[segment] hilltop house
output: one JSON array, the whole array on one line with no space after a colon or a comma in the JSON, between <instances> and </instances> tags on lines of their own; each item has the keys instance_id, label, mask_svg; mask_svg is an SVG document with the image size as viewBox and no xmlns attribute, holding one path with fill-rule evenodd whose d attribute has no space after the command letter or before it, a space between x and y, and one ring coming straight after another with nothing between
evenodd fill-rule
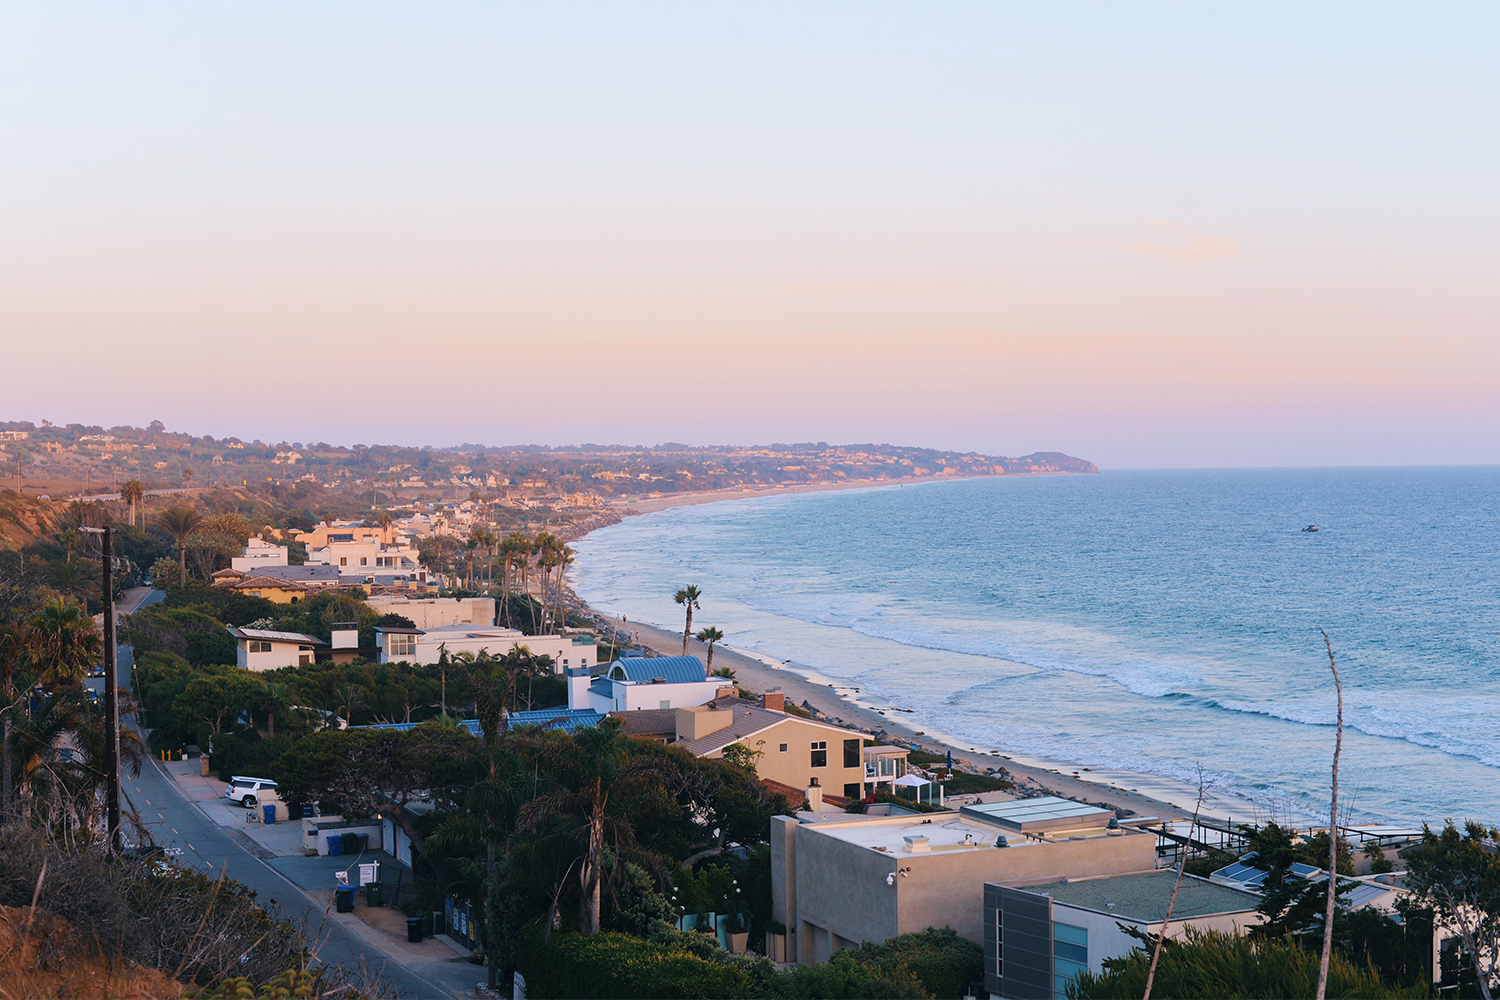
<instances>
[{"instance_id":1,"label":"hilltop house","mask_svg":"<svg viewBox=\"0 0 1500 1000\"><path fill-rule=\"evenodd\" d=\"M326 645L322 640L305 634L258 629L229 627L228 632L237 640L237 666L256 672L271 670L287 666L307 665L313 662L316 649Z\"/></svg>"},{"instance_id":2,"label":"hilltop house","mask_svg":"<svg viewBox=\"0 0 1500 1000\"><path fill-rule=\"evenodd\" d=\"M251 575L263 567L288 565L288 548L266 541L259 537L251 537L242 550L242 555L231 558L231 569Z\"/></svg>"}]
</instances>

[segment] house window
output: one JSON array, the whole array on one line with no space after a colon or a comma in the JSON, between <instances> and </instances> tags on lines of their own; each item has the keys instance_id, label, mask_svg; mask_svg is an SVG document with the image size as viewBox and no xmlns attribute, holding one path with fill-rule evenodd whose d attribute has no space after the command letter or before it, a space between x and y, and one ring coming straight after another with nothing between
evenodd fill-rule
<instances>
[{"instance_id":1,"label":"house window","mask_svg":"<svg viewBox=\"0 0 1500 1000\"><path fill-rule=\"evenodd\" d=\"M340 557L340 566L347 566L348 562L347 557Z\"/></svg>"},{"instance_id":2,"label":"house window","mask_svg":"<svg viewBox=\"0 0 1500 1000\"><path fill-rule=\"evenodd\" d=\"M415 652L415 636L407 634L396 634L389 636L388 656L397 657L413 656Z\"/></svg>"},{"instance_id":3,"label":"house window","mask_svg":"<svg viewBox=\"0 0 1500 1000\"><path fill-rule=\"evenodd\" d=\"M364 566L368 565L368 561L366 557L360 557L360 566Z\"/></svg>"},{"instance_id":4,"label":"house window","mask_svg":"<svg viewBox=\"0 0 1500 1000\"><path fill-rule=\"evenodd\" d=\"M779 744L779 751L783 753L788 752L789 745L785 743Z\"/></svg>"},{"instance_id":5,"label":"house window","mask_svg":"<svg viewBox=\"0 0 1500 1000\"><path fill-rule=\"evenodd\" d=\"M1054 996L1065 997L1067 984L1075 979L1079 973L1088 969L1088 933L1086 928L1053 922L1053 954Z\"/></svg>"},{"instance_id":6,"label":"house window","mask_svg":"<svg viewBox=\"0 0 1500 1000\"><path fill-rule=\"evenodd\" d=\"M855 768L860 766L862 741L856 738L843 740L843 767L848 768Z\"/></svg>"},{"instance_id":7,"label":"house window","mask_svg":"<svg viewBox=\"0 0 1500 1000\"><path fill-rule=\"evenodd\" d=\"M851 800L863 798L863 791L862 784L858 783L846 783L843 787L843 797Z\"/></svg>"},{"instance_id":8,"label":"house window","mask_svg":"<svg viewBox=\"0 0 1500 1000\"><path fill-rule=\"evenodd\" d=\"M304 666L310 665L312 657L307 654L301 654L298 659L299 665Z\"/></svg>"},{"instance_id":9,"label":"house window","mask_svg":"<svg viewBox=\"0 0 1500 1000\"><path fill-rule=\"evenodd\" d=\"M254 653L263 652L272 652L272 646L269 641L251 640L248 645L248 652Z\"/></svg>"},{"instance_id":10,"label":"house window","mask_svg":"<svg viewBox=\"0 0 1500 1000\"><path fill-rule=\"evenodd\" d=\"M827 741L811 742L811 766L815 768L827 767Z\"/></svg>"}]
</instances>

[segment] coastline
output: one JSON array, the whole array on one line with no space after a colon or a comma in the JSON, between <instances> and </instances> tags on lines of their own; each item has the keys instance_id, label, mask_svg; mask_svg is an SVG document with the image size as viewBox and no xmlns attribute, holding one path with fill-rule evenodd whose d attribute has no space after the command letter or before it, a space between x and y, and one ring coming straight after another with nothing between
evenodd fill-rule
<instances>
[{"instance_id":1,"label":"coastline","mask_svg":"<svg viewBox=\"0 0 1500 1000\"><path fill-rule=\"evenodd\" d=\"M713 667L730 667L739 686L751 693L779 690L794 704L811 708L825 721L939 754L952 752L955 768L986 774L1002 767L1021 792L1047 793L1099 803L1130 812L1133 819L1152 817L1166 821L1188 819L1193 812L1197 788L1155 775L1110 769L1094 769L1075 762L1018 755L1001 746L977 746L944 733L927 730L904 718L902 710L862 698L859 689L787 663L720 643L714 648ZM629 506L630 513L652 513L674 507L759 496L875 487L973 477L944 476L912 480L875 480L754 490L717 491L652 498ZM682 649L682 633L627 617L618 620L594 611L568 587L568 593L575 610L635 634L639 645L664 655L678 655ZM1253 803L1236 798L1220 799L1209 797L1201 810L1204 817L1246 817L1257 812ZM694 639L689 642L688 652L706 660L707 646Z\"/></svg>"},{"instance_id":2,"label":"coastline","mask_svg":"<svg viewBox=\"0 0 1500 1000\"><path fill-rule=\"evenodd\" d=\"M1030 472L999 475L944 475L865 479L759 487L734 487L700 492L669 494L633 499L608 500L607 509L628 515L652 513L676 507L758 497L925 484L980 479L1002 478L1006 479L1087 474L1071 472Z\"/></svg>"}]
</instances>

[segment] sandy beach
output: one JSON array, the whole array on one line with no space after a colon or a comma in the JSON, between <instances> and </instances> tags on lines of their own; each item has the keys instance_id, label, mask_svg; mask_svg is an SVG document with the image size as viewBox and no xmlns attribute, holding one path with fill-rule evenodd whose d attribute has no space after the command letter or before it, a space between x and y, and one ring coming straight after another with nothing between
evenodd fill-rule
<instances>
[{"instance_id":1,"label":"sandy beach","mask_svg":"<svg viewBox=\"0 0 1500 1000\"><path fill-rule=\"evenodd\" d=\"M870 700L858 689L802 668L718 643L714 648L713 667L733 669L738 686L754 694L779 689L792 704L808 707L829 721L894 742L913 745L939 754L951 751L956 767L985 774L1001 768L1024 790L1048 792L1128 810L1138 817L1156 817L1164 820L1190 817L1194 807L1195 789L1154 776L1120 771L1095 771L1069 762L1017 757L1002 747L978 747L942 733L923 730L899 707ZM716 502L747 497L898 485L893 479L830 484L815 484L759 490L720 491L659 497L611 504L613 511L645 514L685 505ZM679 655L683 633L627 618L623 622L589 611L590 615L631 632L640 645L663 655ZM1202 810L1205 816L1249 815L1249 803L1208 802ZM692 639L689 653L707 659L706 645ZM576 607L587 607L575 597Z\"/></svg>"}]
</instances>

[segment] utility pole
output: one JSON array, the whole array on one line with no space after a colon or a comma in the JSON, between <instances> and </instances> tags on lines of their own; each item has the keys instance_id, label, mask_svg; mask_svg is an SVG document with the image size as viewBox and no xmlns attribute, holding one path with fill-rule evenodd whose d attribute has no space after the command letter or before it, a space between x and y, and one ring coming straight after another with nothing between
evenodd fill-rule
<instances>
[{"instance_id":1,"label":"utility pole","mask_svg":"<svg viewBox=\"0 0 1500 1000\"><path fill-rule=\"evenodd\" d=\"M101 528L85 528L81 530L102 534L101 542L105 685L105 735L104 758L106 809L108 841L112 850L121 850L118 718L118 671L112 579L112 525Z\"/></svg>"}]
</instances>

